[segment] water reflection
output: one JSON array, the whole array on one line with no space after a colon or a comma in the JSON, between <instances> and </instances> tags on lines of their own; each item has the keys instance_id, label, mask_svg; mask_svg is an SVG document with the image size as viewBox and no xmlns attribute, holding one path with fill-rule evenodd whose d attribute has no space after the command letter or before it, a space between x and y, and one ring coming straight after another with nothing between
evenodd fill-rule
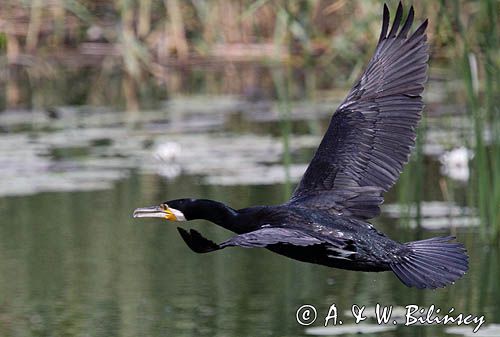
<instances>
[{"instance_id":1,"label":"water reflection","mask_svg":"<svg viewBox=\"0 0 500 337\"><path fill-rule=\"evenodd\" d=\"M465 243L471 256L471 271L456 284L443 290L425 291L406 288L390 273L356 273L296 262L260 249L231 249L211 254L199 255L192 253L179 238L174 226L160 221L132 221L131 212L136 206L183 196L200 196L228 201L236 208L252 204L275 203L284 200L280 186L242 186L230 187L199 185L194 178L182 178L166 181L154 176L132 176L106 191L62 193L45 193L31 196L0 199L0 333L4 336L42 336L46 335L93 336L193 336L296 336L305 334L304 328L295 322L295 309L307 302L316 306L320 317L326 314L331 303L347 311L354 302L372 307L377 303L402 306L412 303L424 306L435 304L445 310L452 306L458 311L485 314L488 323L500 321L500 312L496 304L500 298L496 284L499 276L498 251L492 247L483 247L476 242L474 231L458 231L459 240ZM380 336L414 335L429 336L443 333L444 327L407 328L398 326L396 330L381 332ZM400 230L387 219L379 219L378 224L393 237L403 240L416 239L432 233ZM204 222L189 224L216 241L224 240L230 233ZM315 326L323 323L319 319Z\"/></svg>"}]
</instances>

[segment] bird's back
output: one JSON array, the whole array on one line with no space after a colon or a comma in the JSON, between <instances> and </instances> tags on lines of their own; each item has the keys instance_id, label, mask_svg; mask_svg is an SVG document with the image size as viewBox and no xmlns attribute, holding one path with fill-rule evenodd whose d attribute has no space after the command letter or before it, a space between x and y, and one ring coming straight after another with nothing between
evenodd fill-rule
<instances>
[{"instance_id":1,"label":"bird's back","mask_svg":"<svg viewBox=\"0 0 500 337\"><path fill-rule=\"evenodd\" d=\"M338 257L346 262L348 256L357 263L361 263L365 261L371 264L374 260L378 263L384 263L390 260L388 255L397 253L405 247L397 242L392 240L379 231L369 223L359 219L342 215L338 215L325 210L317 210L286 205L267 209L270 220L268 226L273 227L279 227L301 231L306 235L313 237L324 243L323 246L337 252L337 256L327 250L323 253L331 256L328 260L332 257ZM279 251L295 250L286 245ZM298 249L304 252L308 249ZM330 265L331 263L320 263Z\"/></svg>"}]
</instances>

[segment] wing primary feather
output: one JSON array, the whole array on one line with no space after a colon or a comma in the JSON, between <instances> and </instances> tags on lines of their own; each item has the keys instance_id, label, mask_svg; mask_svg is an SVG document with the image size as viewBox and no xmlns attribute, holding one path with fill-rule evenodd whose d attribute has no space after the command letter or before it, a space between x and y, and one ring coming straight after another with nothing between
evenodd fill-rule
<instances>
[{"instance_id":1,"label":"wing primary feather","mask_svg":"<svg viewBox=\"0 0 500 337\"><path fill-rule=\"evenodd\" d=\"M416 38L422 35L425 31L428 25L428 19L426 19L415 31L408 40L411 41ZM426 40L425 37L424 40Z\"/></svg>"},{"instance_id":2,"label":"wing primary feather","mask_svg":"<svg viewBox=\"0 0 500 337\"><path fill-rule=\"evenodd\" d=\"M399 3L395 17L392 27L388 35L388 38L392 38L396 36L402 17L403 9L402 4L400 1Z\"/></svg>"},{"instance_id":3,"label":"wing primary feather","mask_svg":"<svg viewBox=\"0 0 500 337\"><path fill-rule=\"evenodd\" d=\"M399 34L399 37L404 38L408 37L407 36L407 34L413 22L414 16L414 9L412 5L411 7L406 20Z\"/></svg>"},{"instance_id":4,"label":"wing primary feather","mask_svg":"<svg viewBox=\"0 0 500 337\"><path fill-rule=\"evenodd\" d=\"M383 19L382 28L379 39L378 43L380 43L386 36L390 19L390 15L389 10L386 4L384 4L383 15Z\"/></svg>"}]
</instances>

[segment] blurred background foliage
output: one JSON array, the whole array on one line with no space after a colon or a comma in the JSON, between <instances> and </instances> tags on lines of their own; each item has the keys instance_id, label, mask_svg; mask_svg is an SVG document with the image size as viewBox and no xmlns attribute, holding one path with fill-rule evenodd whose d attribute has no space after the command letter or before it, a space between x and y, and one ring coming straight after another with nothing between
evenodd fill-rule
<instances>
[{"instance_id":1,"label":"blurred background foliage","mask_svg":"<svg viewBox=\"0 0 500 337\"><path fill-rule=\"evenodd\" d=\"M355 79L370 56L380 29L381 1L312 0L292 1L245 0L235 1L216 0L210 1L150 0L140 1L126 0L104 1L64 0L25 0L21 1L3 0L0 9L0 49L3 55L2 83L10 77L4 65L19 66L31 80L60 77L59 69L70 70L96 68L105 73L119 72L125 82L120 89L129 109L137 109L141 107L140 86L157 85L166 95L182 89L170 82L172 67L185 69L194 66L223 64L229 62L249 62L264 61L285 63L296 67L326 70L323 81L309 84L315 89L338 83L344 85ZM499 4L497 0L474 1L419 1L417 19L429 18L430 26L428 30L433 63L453 63L460 67L460 59L465 55L474 59L474 80L483 83L496 82L492 77L499 65L498 46L498 20ZM11 88L3 97L3 106L12 107L30 101L22 97L23 93ZM89 85L79 103L109 104ZM475 87L491 97L498 83L492 83L492 87ZM391 8L396 6L397 1L387 1ZM95 79L103 80L102 74L94 74ZM350 69L347 73L337 69Z\"/></svg>"}]
</instances>

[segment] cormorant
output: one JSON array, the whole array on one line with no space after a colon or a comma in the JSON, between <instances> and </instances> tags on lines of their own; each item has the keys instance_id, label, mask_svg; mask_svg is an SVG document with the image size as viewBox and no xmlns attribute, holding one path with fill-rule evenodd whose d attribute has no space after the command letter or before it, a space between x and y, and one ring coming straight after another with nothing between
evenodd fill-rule
<instances>
[{"instance_id":1,"label":"cormorant","mask_svg":"<svg viewBox=\"0 0 500 337\"><path fill-rule=\"evenodd\" d=\"M427 63L429 57L426 33L427 19L413 33L409 34L414 18L414 8L410 8L406 20L402 23L403 8L400 2L391 28L389 29L390 13L384 4L382 29L376 50L366 69L332 117L328 129L304 175L288 202L277 206L259 206L236 210L216 201L200 199L180 199L168 201L156 206L136 209L133 217L158 217L173 221L187 221L197 219L205 219L238 234L218 245L194 230L177 229L185 242L195 253L206 253L234 246L249 248L263 247L296 260L350 270L365 271L392 271L406 286L421 288L445 287L464 275L468 269L468 257L463 245L452 241L454 237L439 237L404 243L396 242L374 228L367 220L378 215L383 201L382 193L387 191L396 181L414 146L416 135L415 129L420 118L423 107L421 95L426 81Z\"/></svg>"}]
</instances>

